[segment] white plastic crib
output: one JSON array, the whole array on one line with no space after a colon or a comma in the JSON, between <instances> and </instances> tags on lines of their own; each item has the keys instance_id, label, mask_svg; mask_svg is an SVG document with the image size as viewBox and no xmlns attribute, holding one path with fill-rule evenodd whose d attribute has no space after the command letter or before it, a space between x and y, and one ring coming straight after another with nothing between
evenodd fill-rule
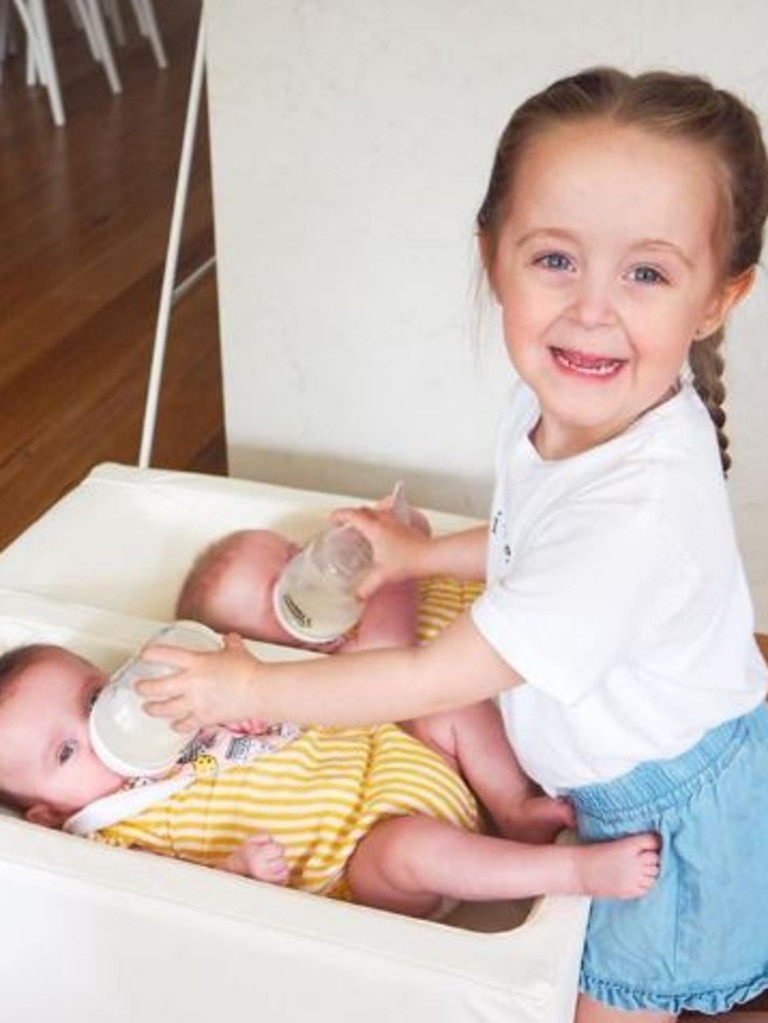
<instances>
[{"instance_id":1,"label":"white plastic crib","mask_svg":"<svg viewBox=\"0 0 768 1023\"><path fill-rule=\"evenodd\" d=\"M0 822L0 1013L3 1023L162 1023L236 1018L295 1023L303 1018L340 1023L424 1023L564 1023L571 1019L588 899L552 896L529 903L460 908L449 924L415 920L280 889L192 865L104 847L2 816ZM200 547L230 529L272 526L303 540L318 525L325 512L351 498L184 473L103 464L0 554L0 649L39 638L64 643L111 669L171 614L180 581ZM455 528L468 520L435 514L436 529ZM262 656L291 656L282 648L259 646Z\"/></svg>"}]
</instances>

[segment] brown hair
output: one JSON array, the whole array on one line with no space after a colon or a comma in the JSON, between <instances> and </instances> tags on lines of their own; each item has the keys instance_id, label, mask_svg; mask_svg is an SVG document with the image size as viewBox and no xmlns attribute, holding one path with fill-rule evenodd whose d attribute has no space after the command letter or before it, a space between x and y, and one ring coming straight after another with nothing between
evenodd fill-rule
<instances>
[{"instance_id":1,"label":"brown hair","mask_svg":"<svg viewBox=\"0 0 768 1023\"><path fill-rule=\"evenodd\" d=\"M39 643L20 646L11 649L0 655L0 705L10 693L14 683L28 667L51 652L61 649L51 644L43 644Z\"/></svg>"},{"instance_id":2,"label":"brown hair","mask_svg":"<svg viewBox=\"0 0 768 1023\"><path fill-rule=\"evenodd\" d=\"M659 71L633 76L612 68L596 67L559 80L524 102L513 114L499 141L487 191L477 215L477 228L483 239L486 268L493 266L500 231L509 210L515 171L527 144L548 129L582 120L611 119L622 125L634 125L668 137L693 141L707 147L719 164L724 177L723 242L723 276L732 281L755 266L761 253L764 222L768 213L768 161L758 119L741 100L700 77ZM723 405L726 391L722 379L724 363L720 350L724 332L722 327L691 345L689 359L694 384L715 423L724 471L730 466Z\"/></svg>"}]
</instances>

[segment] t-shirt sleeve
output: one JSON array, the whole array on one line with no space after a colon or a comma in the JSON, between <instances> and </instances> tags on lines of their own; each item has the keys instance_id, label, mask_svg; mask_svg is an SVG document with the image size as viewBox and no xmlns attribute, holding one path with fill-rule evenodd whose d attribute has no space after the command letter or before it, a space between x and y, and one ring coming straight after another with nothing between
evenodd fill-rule
<instances>
[{"instance_id":1,"label":"t-shirt sleeve","mask_svg":"<svg viewBox=\"0 0 768 1023\"><path fill-rule=\"evenodd\" d=\"M474 623L484 637L526 682L565 704L573 704L600 682L617 663L632 658L632 651L683 612L696 587L696 572L674 539L650 528L631 508L597 508L586 505L567 508L540 526L535 536L477 601L472 610Z\"/></svg>"}]
</instances>

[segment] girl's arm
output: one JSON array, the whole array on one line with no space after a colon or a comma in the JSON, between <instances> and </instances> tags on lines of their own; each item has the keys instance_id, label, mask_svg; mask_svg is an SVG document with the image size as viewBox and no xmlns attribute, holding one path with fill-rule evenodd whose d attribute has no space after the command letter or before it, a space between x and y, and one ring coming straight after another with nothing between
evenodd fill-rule
<instances>
[{"instance_id":1,"label":"girl's arm","mask_svg":"<svg viewBox=\"0 0 768 1023\"><path fill-rule=\"evenodd\" d=\"M263 663L250 655L237 637L229 637L224 651L198 654L170 647L148 647L141 657L178 667L180 674L168 678L144 681L136 685L149 714L170 719L179 731L192 731L207 724L253 717L300 724L355 725L404 720L477 702L524 681L481 636L469 614L464 614L428 645L419 648L375 650L308 660Z\"/></svg>"}]
</instances>

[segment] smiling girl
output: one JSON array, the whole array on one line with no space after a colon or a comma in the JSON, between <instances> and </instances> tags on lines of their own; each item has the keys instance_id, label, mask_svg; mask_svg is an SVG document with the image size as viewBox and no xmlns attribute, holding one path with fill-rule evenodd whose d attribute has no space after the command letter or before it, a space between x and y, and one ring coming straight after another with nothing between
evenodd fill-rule
<instances>
[{"instance_id":1,"label":"smiling girl","mask_svg":"<svg viewBox=\"0 0 768 1023\"><path fill-rule=\"evenodd\" d=\"M727 315L752 285L768 206L768 162L756 117L738 99L695 76L593 69L556 82L517 109L502 136L477 224L482 260L502 314L507 353L520 378L501 427L490 528L434 538L418 535L386 514L354 509L341 516L370 539L376 560L364 592L399 579L439 574L486 578L487 587L469 613L422 649L354 654L312 662L261 665L232 638L224 652L198 655L158 648L150 655L185 669L178 677L143 684L153 713L173 719L182 730L213 721L244 717L345 724L408 718L497 695L508 737L526 771L550 793L567 796L576 806L580 835L593 841L651 830L662 836L662 874L651 892L633 901L594 900L580 979L578 1020L672 1020L683 1008L719 1012L768 988L768 869L768 712L765 705L766 670L754 643L752 610L726 498L720 343Z\"/></svg>"}]
</instances>

